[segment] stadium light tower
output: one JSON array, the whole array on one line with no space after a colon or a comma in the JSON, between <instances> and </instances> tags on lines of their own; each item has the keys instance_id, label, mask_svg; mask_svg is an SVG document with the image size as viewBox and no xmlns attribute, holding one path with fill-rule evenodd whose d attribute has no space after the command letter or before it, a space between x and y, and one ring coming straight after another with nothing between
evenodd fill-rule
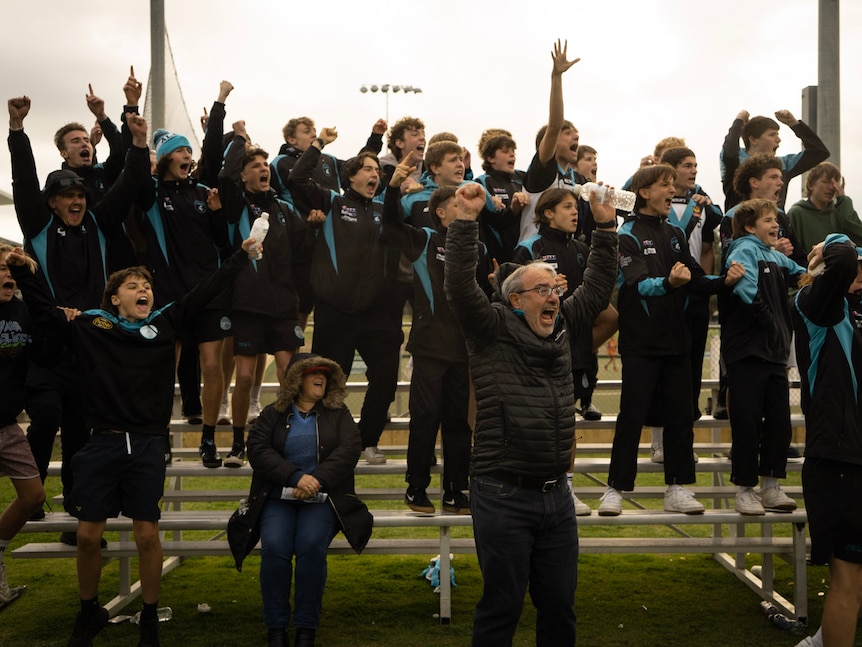
<instances>
[{"instance_id":1,"label":"stadium light tower","mask_svg":"<svg viewBox=\"0 0 862 647\"><path fill-rule=\"evenodd\" d=\"M407 94L411 93L418 94L422 92L421 88L415 87L411 85L397 85L383 84L379 86L375 84L368 85L364 84L360 88L360 92L364 94L370 91L372 93L382 92L386 98L386 107L385 116L387 124L389 123L389 98L390 92L393 93L403 92Z\"/></svg>"}]
</instances>

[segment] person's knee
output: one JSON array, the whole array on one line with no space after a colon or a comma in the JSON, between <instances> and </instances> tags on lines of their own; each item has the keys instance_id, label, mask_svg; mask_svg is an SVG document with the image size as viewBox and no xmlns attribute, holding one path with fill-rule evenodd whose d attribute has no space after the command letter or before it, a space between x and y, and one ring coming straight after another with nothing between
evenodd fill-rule
<instances>
[{"instance_id":1,"label":"person's knee","mask_svg":"<svg viewBox=\"0 0 862 647\"><path fill-rule=\"evenodd\" d=\"M103 532L100 528L88 526L87 527L79 526L76 532L78 552L83 553L94 553L101 551L101 540Z\"/></svg>"},{"instance_id":2,"label":"person's knee","mask_svg":"<svg viewBox=\"0 0 862 647\"><path fill-rule=\"evenodd\" d=\"M46 492L39 478L27 479L26 485L22 485L18 490L18 499L23 506L32 511L38 510L44 504L46 497Z\"/></svg>"},{"instance_id":3,"label":"person's knee","mask_svg":"<svg viewBox=\"0 0 862 647\"><path fill-rule=\"evenodd\" d=\"M157 523L135 523L134 530L135 542L140 552L147 552L155 550L160 547L160 542Z\"/></svg>"}]
</instances>

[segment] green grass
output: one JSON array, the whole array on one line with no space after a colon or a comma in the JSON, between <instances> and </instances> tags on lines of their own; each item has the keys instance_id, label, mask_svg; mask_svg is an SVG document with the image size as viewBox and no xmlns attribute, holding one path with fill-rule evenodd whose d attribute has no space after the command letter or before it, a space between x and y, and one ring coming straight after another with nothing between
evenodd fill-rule
<instances>
[{"instance_id":1,"label":"green grass","mask_svg":"<svg viewBox=\"0 0 862 647\"><path fill-rule=\"evenodd\" d=\"M778 630L759 613L759 598L708 555L587 555L580 558L577 604L579 645L623 646L682 645L750 646L794 645L800 638ZM482 581L475 556L455 555L457 587L453 589L452 625L438 625L439 598L420 574L432 556L335 556L329 557L329 574L318 644L342 646L469 645L474 606L481 594ZM230 559L211 557L191 559L163 579L160 604L173 608L173 619L161 626L163 645L252 645L265 643L258 578L259 557L248 558L243 573L237 573ZM8 578L12 584L27 583L28 594L0 613L0 645L65 645L77 610L77 591L74 560L22 560L7 558ZM809 601L811 626L818 627L827 571L821 567L809 568ZM124 646L137 644L136 627L124 624L108 627L96 644ZM621 528L583 527L582 536L626 533L632 536L659 536L671 533L666 527L635 527ZM185 479L185 488L244 488L248 480L240 477ZM534 645L535 614L527 598L514 645ZM776 560L776 589L787 597L792 596L792 569L781 560ZM112 562L104 567L100 598L106 603L116 589L118 565ZM401 487L401 477L357 477L359 486ZM434 537L435 530L380 529L378 537L425 533ZM32 534L15 538L12 549L29 541L56 541L52 534ZM11 488L6 480L0 482L0 504L11 499ZM657 484L662 475L641 475L639 485ZM210 614L198 614L196 605L205 601L213 608ZM190 509L206 506L232 508L232 503L215 504L185 504ZM400 501L372 502L375 507L402 507ZM48 480L49 494L57 493L57 479ZM470 528L457 528L456 536L470 535ZM126 611L134 614L141 606L136 600ZM693 533L709 532L709 528L689 526ZM662 499L644 500L659 508ZM186 536L201 538L208 535L203 532Z\"/></svg>"}]
</instances>

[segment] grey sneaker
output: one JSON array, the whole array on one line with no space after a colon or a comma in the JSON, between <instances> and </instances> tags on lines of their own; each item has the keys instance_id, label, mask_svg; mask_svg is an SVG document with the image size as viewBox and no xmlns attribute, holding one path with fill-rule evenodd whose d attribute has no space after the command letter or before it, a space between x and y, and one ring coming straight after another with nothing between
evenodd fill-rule
<instances>
[{"instance_id":1,"label":"grey sneaker","mask_svg":"<svg viewBox=\"0 0 862 647\"><path fill-rule=\"evenodd\" d=\"M572 492L572 497L576 516L590 516L592 512L590 506L583 502Z\"/></svg>"},{"instance_id":2,"label":"grey sneaker","mask_svg":"<svg viewBox=\"0 0 862 647\"><path fill-rule=\"evenodd\" d=\"M704 506L696 499L693 492L679 485L671 485L665 493L664 502L664 510L670 512L680 512L686 514L702 514L705 510Z\"/></svg>"},{"instance_id":3,"label":"grey sneaker","mask_svg":"<svg viewBox=\"0 0 862 647\"><path fill-rule=\"evenodd\" d=\"M757 494L752 487L746 488L736 496L734 509L738 512L745 515L765 515L764 507L761 503Z\"/></svg>"},{"instance_id":4,"label":"grey sneaker","mask_svg":"<svg viewBox=\"0 0 862 647\"><path fill-rule=\"evenodd\" d=\"M366 447L363 452L363 456L368 463L373 465L386 463L386 456L378 447L374 446L372 447Z\"/></svg>"},{"instance_id":5,"label":"grey sneaker","mask_svg":"<svg viewBox=\"0 0 862 647\"><path fill-rule=\"evenodd\" d=\"M784 493L780 486L773 486L775 487L761 488L760 493L760 497L763 509L776 512L791 512L797 509L797 505L795 501Z\"/></svg>"},{"instance_id":6,"label":"grey sneaker","mask_svg":"<svg viewBox=\"0 0 862 647\"><path fill-rule=\"evenodd\" d=\"M660 444L651 446L650 453L650 458L651 462L660 464L664 463L664 453L662 444Z\"/></svg>"},{"instance_id":7,"label":"grey sneaker","mask_svg":"<svg viewBox=\"0 0 862 647\"><path fill-rule=\"evenodd\" d=\"M617 516L621 514L622 508L622 497L619 491L613 488L609 487L606 492L602 495L598 509L598 516Z\"/></svg>"}]
</instances>

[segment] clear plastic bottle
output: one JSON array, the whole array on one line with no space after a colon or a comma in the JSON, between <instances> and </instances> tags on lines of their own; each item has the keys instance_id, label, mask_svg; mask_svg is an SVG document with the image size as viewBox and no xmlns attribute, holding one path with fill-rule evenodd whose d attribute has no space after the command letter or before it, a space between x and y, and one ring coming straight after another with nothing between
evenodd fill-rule
<instances>
[{"instance_id":1,"label":"clear plastic bottle","mask_svg":"<svg viewBox=\"0 0 862 647\"><path fill-rule=\"evenodd\" d=\"M760 602L761 612L774 624L781 629L795 633L799 633L805 630L805 626L800 621L789 618L779 611L780 610L768 601L764 600Z\"/></svg>"},{"instance_id":2,"label":"clear plastic bottle","mask_svg":"<svg viewBox=\"0 0 862 647\"><path fill-rule=\"evenodd\" d=\"M612 201L616 209L628 212L631 212L634 208L636 195L632 192L620 189L610 189L606 186L591 182L586 183L575 187L575 191L581 199L588 201L591 191L595 191L598 202L603 204L608 198Z\"/></svg>"},{"instance_id":3,"label":"clear plastic bottle","mask_svg":"<svg viewBox=\"0 0 862 647\"><path fill-rule=\"evenodd\" d=\"M262 257L262 244L267 234L269 227L269 214L264 212L253 222L249 237L255 240L255 244L254 251L248 255L253 260L260 260Z\"/></svg>"},{"instance_id":4,"label":"clear plastic bottle","mask_svg":"<svg viewBox=\"0 0 862 647\"><path fill-rule=\"evenodd\" d=\"M322 503L326 502L328 498L328 493L319 491L317 493L310 497L303 499L304 502L309 503ZM281 498L287 500L297 500L294 494L294 487L283 487Z\"/></svg>"}]
</instances>

